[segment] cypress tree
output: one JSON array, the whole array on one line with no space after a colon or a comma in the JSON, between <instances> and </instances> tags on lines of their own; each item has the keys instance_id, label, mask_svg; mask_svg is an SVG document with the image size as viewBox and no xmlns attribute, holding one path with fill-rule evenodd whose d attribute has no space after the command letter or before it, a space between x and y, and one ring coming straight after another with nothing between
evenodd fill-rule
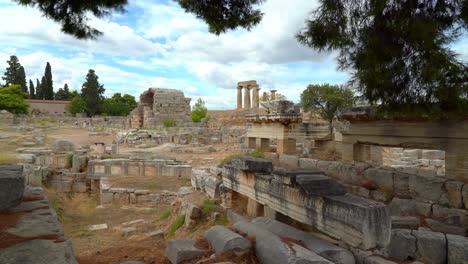
<instances>
[{"instance_id":1,"label":"cypress tree","mask_svg":"<svg viewBox=\"0 0 468 264\"><path fill-rule=\"evenodd\" d=\"M42 100L47 100L46 95L47 83L46 78L44 75L41 80L40 88L41 92L41 94L40 95Z\"/></svg>"},{"instance_id":2,"label":"cypress tree","mask_svg":"<svg viewBox=\"0 0 468 264\"><path fill-rule=\"evenodd\" d=\"M34 85L31 79L29 81L29 89L30 99L34 99L35 97L35 90Z\"/></svg>"},{"instance_id":3,"label":"cypress tree","mask_svg":"<svg viewBox=\"0 0 468 264\"><path fill-rule=\"evenodd\" d=\"M35 99L38 99L43 100L43 98L41 86L39 79L36 79L36 88Z\"/></svg>"},{"instance_id":4,"label":"cypress tree","mask_svg":"<svg viewBox=\"0 0 468 264\"><path fill-rule=\"evenodd\" d=\"M23 92L28 93L28 88L26 82L26 78L25 71L23 66L20 66L18 74L18 83L21 87Z\"/></svg>"},{"instance_id":5,"label":"cypress tree","mask_svg":"<svg viewBox=\"0 0 468 264\"><path fill-rule=\"evenodd\" d=\"M47 62L44 75L45 79L45 83L43 92L45 100L52 100L54 99L54 95L53 84L51 67L49 62Z\"/></svg>"}]
</instances>

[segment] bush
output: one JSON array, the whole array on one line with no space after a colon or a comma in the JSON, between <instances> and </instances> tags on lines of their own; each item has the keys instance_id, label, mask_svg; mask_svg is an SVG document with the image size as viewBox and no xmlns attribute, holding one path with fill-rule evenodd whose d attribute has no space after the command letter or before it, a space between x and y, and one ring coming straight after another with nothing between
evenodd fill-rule
<instances>
[{"instance_id":1,"label":"bush","mask_svg":"<svg viewBox=\"0 0 468 264\"><path fill-rule=\"evenodd\" d=\"M235 157L239 157L241 155L236 154L235 155L231 155L226 157L219 163L218 167L220 167L220 168L224 166L224 165L231 164L233 158Z\"/></svg>"},{"instance_id":2,"label":"bush","mask_svg":"<svg viewBox=\"0 0 468 264\"><path fill-rule=\"evenodd\" d=\"M260 150L256 149L256 150L251 151L249 155L252 157L257 158L264 158L265 156L264 152Z\"/></svg>"},{"instance_id":3,"label":"bush","mask_svg":"<svg viewBox=\"0 0 468 264\"><path fill-rule=\"evenodd\" d=\"M205 216L209 215L212 212L217 208L215 201L210 199L205 199L202 206L201 211L202 209L202 214Z\"/></svg>"},{"instance_id":4,"label":"bush","mask_svg":"<svg viewBox=\"0 0 468 264\"><path fill-rule=\"evenodd\" d=\"M175 127L177 123L175 119L171 118L165 118L167 119L163 119L162 122L164 127L167 128L171 127Z\"/></svg>"},{"instance_id":5,"label":"bush","mask_svg":"<svg viewBox=\"0 0 468 264\"><path fill-rule=\"evenodd\" d=\"M171 225L168 230L167 237L170 238L174 236L176 231L184 224L185 220L185 214L181 214L183 215L179 215L176 219Z\"/></svg>"},{"instance_id":6,"label":"bush","mask_svg":"<svg viewBox=\"0 0 468 264\"><path fill-rule=\"evenodd\" d=\"M204 118L207 116L207 111L208 111L205 105L205 103L200 97L194 105L191 113L192 121L197 123L202 121L200 120Z\"/></svg>"}]
</instances>

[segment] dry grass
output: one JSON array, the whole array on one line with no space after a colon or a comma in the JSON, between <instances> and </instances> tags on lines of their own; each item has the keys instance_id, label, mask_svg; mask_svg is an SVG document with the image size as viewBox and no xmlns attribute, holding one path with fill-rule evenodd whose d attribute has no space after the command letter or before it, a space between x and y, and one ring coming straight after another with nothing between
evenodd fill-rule
<instances>
[{"instance_id":1,"label":"dry grass","mask_svg":"<svg viewBox=\"0 0 468 264\"><path fill-rule=\"evenodd\" d=\"M15 154L5 153L0 153L0 165L11 164L15 164L19 162L19 160L17 159Z\"/></svg>"},{"instance_id":2,"label":"dry grass","mask_svg":"<svg viewBox=\"0 0 468 264\"><path fill-rule=\"evenodd\" d=\"M96 201L85 194L78 194L68 195L60 194L52 191L48 191L49 195L52 206L57 213L58 219L62 222L70 222L82 218L88 218L92 217L95 213L97 205Z\"/></svg>"}]
</instances>

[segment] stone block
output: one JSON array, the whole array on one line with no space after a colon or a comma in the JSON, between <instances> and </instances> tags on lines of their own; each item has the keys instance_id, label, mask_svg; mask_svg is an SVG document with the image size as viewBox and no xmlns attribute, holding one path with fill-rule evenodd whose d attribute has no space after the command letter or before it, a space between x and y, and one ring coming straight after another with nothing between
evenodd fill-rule
<instances>
[{"instance_id":1,"label":"stone block","mask_svg":"<svg viewBox=\"0 0 468 264\"><path fill-rule=\"evenodd\" d=\"M327 241L318 238L308 233L293 227L270 218L262 217L258 217L251 222L256 225L260 228L265 229L280 237L285 238L291 238L297 241L301 241L306 248L326 259L335 263L340 264L352 264L356 262L352 253L345 249L337 246Z\"/></svg>"},{"instance_id":2,"label":"stone block","mask_svg":"<svg viewBox=\"0 0 468 264\"><path fill-rule=\"evenodd\" d=\"M133 235L137 233L137 228L135 227L125 227L127 228L122 228L121 233L122 231L122 236L124 237L128 237Z\"/></svg>"},{"instance_id":3,"label":"stone block","mask_svg":"<svg viewBox=\"0 0 468 264\"><path fill-rule=\"evenodd\" d=\"M433 213L433 218L437 219L447 224L461 226L468 226L468 211L463 209L457 209L449 208L438 205L433 205L432 209Z\"/></svg>"},{"instance_id":4,"label":"stone block","mask_svg":"<svg viewBox=\"0 0 468 264\"><path fill-rule=\"evenodd\" d=\"M157 239L164 238L164 232L161 230L156 230L158 231L154 231L146 233L145 235L148 237L156 238Z\"/></svg>"},{"instance_id":5,"label":"stone block","mask_svg":"<svg viewBox=\"0 0 468 264\"><path fill-rule=\"evenodd\" d=\"M446 234L447 242L447 247L448 251L447 258L448 264L465 264L468 260L468 238L464 236L450 235L449 233L447 236Z\"/></svg>"},{"instance_id":6,"label":"stone block","mask_svg":"<svg viewBox=\"0 0 468 264\"><path fill-rule=\"evenodd\" d=\"M390 215L395 216L423 216L428 217L431 213L431 203L419 202L414 200L408 199L403 199L395 197L391 201L388 206Z\"/></svg>"},{"instance_id":7,"label":"stone block","mask_svg":"<svg viewBox=\"0 0 468 264\"><path fill-rule=\"evenodd\" d=\"M113 199L114 193L110 192L102 192L100 198L101 204L108 204L113 202Z\"/></svg>"},{"instance_id":8,"label":"stone block","mask_svg":"<svg viewBox=\"0 0 468 264\"><path fill-rule=\"evenodd\" d=\"M20 163L34 164L36 157L34 154L16 154L16 157Z\"/></svg>"},{"instance_id":9,"label":"stone block","mask_svg":"<svg viewBox=\"0 0 468 264\"><path fill-rule=\"evenodd\" d=\"M464 236L466 235L468 230L468 226L459 226L449 225L430 218L426 218L425 220L428 226L432 231L439 232L447 234L459 235Z\"/></svg>"},{"instance_id":10,"label":"stone block","mask_svg":"<svg viewBox=\"0 0 468 264\"><path fill-rule=\"evenodd\" d=\"M364 263L362 264L397 264L397 262L391 261L383 258L379 256L369 256L364 259Z\"/></svg>"},{"instance_id":11,"label":"stone block","mask_svg":"<svg viewBox=\"0 0 468 264\"><path fill-rule=\"evenodd\" d=\"M57 140L59 141L55 141L52 147L52 150L54 153L69 152L74 150L74 146L72 142L63 140Z\"/></svg>"},{"instance_id":12,"label":"stone block","mask_svg":"<svg viewBox=\"0 0 468 264\"><path fill-rule=\"evenodd\" d=\"M422 159L437 160L445 160L445 151L439 150L422 150L421 157Z\"/></svg>"},{"instance_id":13,"label":"stone block","mask_svg":"<svg viewBox=\"0 0 468 264\"><path fill-rule=\"evenodd\" d=\"M387 251L390 257L400 260L414 259L416 255L416 238L412 235L411 230L403 229L393 229L390 243L387 248Z\"/></svg>"},{"instance_id":14,"label":"stone block","mask_svg":"<svg viewBox=\"0 0 468 264\"><path fill-rule=\"evenodd\" d=\"M416 253L417 259L422 261L423 263L432 264L430 263L438 264L442 264L447 262L447 247L446 240L444 234L436 232L427 231L414 230L413 235L416 239L416 246L417 248Z\"/></svg>"},{"instance_id":15,"label":"stone block","mask_svg":"<svg viewBox=\"0 0 468 264\"><path fill-rule=\"evenodd\" d=\"M299 167L303 169L315 169L317 168L317 164L318 160L314 159L304 158L300 158L299 161Z\"/></svg>"},{"instance_id":16,"label":"stone block","mask_svg":"<svg viewBox=\"0 0 468 264\"><path fill-rule=\"evenodd\" d=\"M251 157L247 157L241 156L243 157L233 157L231 163L232 167L242 170L246 171L255 172L266 173L270 173L272 170L272 162L267 160L258 158Z\"/></svg>"},{"instance_id":17,"label":"stone block","mask_svg":"<svg viewBox=\"0 0 468 264\"><path fill-rule=\"evenodd\" d=\"M393 171L389 170L382 169L376 168L370 168L365 171L365 177L366 179L371 181L376 184L379 189L386 191L393 191L394 187Z\"/></svg>"},{"instance_id":18,"label":"stone block","mask_svg":"<svg viewBox=\"0 0 468 264\"><path fill-rule=\"evenodd\" d=\"M427 177L415 175L411 175L409 179L409 183L410 195L415 199L425 201L434 202L438 202L440 198L441 198L445 191L444 186L446 179L439 177Z\"/></svg>"},{"instance_id":19,"label":"stone block","mask_svg":"<svg viewBox=\"0 0 468 264\"><path fill-rule=\"evenodd\" d=\"M459 208L463 208L462 189L464 184L462 182L454 181L447 181L445 184L446 191L447 189L448 200L450 207Z\"/></svg>"},{"instance_id":20,"label":"stone block","mask_svg":"<svg viewBox=\"0 0 468 264\"><path fill-rule=\"evenodd\" d=\"M13 207L18 206L21 202L25 186L25 182L23 174L23 167L16 165L0 165L0 212L5 211Z\"/></svg>"},{"instance_id":21,"label":"stone block","mask_svg":"<svg viewBox=\"0 0 468 264\"><path fill-rule=\"evenodd\" d=\"M203 256L205 252L195 246L196 240L169 240L167 244L166 252L166 256L172 264L177 264L197 258Z\"/></svg>"},{"instance_id":22,"label":"stone block","mask_svg":"<svg viewBox=\"0 0 468 264\"><path fill-rule=\"evenodd\" d=\"M284 166L293 168L297 168L299 165L299 159L297 156L284 154L280 154L279 157L279 162L281 166Z\"/></svg>"},{"instance_id":23,"label":"stone block","mask_svg":"<svg viewBox=\"0 0 468 264\"><path fill-rule=\"evenodd\" d=\"M407 150L403 150L403 156L406 157L416 160L416 159L420 159L422 156L422 150L418 149L405 149Z\"/></svg>"},{"instance_id":24,"label":"stone block","mask_svg":"<svg viewBox=\"0 0 468 264\"><path fill-rule=\"evenodd\" d=\"M235 254L237 256L241 256L249 252L252 246L251 242L238 234L222 226L212 226L205 234L206 240L210 243L216 254L231 253Z\"/></svg>"},{"instance_id":25,"label":"stone block","mask_svg":"<svg viewBox=\"0 0 468 264\"><path fill-rule=\"evenodd\" d=\"M313 175L297 175L295 180L300 188L300 190L308 196L315 196L336 195L344 195L346 192L344 187L331 178L324 175L312 174Z\"/></svg>"},{"instance_id":26,"label":"stone block","mask_svg":"<svg viewBox=\"0 0 468 264\"><path fill-rule=\"evenodd\" d=\"M63 242L56 242L52 240L38 239L34 239L23 242L4 249L0 249L0 263L4 263L41 264L78 264L74 256L71 241L67 240Z\"/></svg>"},{"instance_id":27,"label":"stone block","mask_svg":"<svg viewBox=\"0 0 468 264\"><path fill-rule=\"evenodd\" d=\"M392 225L392 229L406 229L417 230L420 224L420 222L419 218L410 216L393 216L391 217Z\"/></svg>"}]
</instances>

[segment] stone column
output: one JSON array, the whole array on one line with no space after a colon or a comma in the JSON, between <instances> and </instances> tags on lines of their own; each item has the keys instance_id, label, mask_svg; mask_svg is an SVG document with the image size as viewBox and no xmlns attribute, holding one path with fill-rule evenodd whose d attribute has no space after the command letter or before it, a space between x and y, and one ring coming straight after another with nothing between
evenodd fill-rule
<instances>
[{"instance_id":1,"label":"stone column","mask_svg":"<svg viewBox=\"0 0 468 264\"><path fill-rule=\"evenodd\" d=\"M260 89L258 85L256 86L251 87L253 88L253 104L252 108L257 108L255 109L259 108L259 91Z\"/></svg>"},{"instance_id":2,"label":"stone column","mask_svg":"<svg viewBox=\"0 0 468 264\"><path fill-rule=\"evenodd\" d=\"M272 101L276 99L276 94L277 90L272 90L270 91L271 93L270 100Z\"/></svg>"},{"instance_id":3,"label":"stone column","mask_svg":"<svg viewBox=\"0 0 468 264\"><path fill-rule=\"evenodd\" d=\"M246 86L245 88L244 86L244 109L249 109L251 108L251 104L250 89L251 89L250 86Z\"/></svg>"},{"instance_id":4,"label":"stone column","mask_svg":"<svg viewBox=\"0 0 468 264\"><path fill-rule=\"evenodd\" d=\"M242 86L238 86L237 89L237 109L242 109Z\"/></svg>"}]
</instances>

